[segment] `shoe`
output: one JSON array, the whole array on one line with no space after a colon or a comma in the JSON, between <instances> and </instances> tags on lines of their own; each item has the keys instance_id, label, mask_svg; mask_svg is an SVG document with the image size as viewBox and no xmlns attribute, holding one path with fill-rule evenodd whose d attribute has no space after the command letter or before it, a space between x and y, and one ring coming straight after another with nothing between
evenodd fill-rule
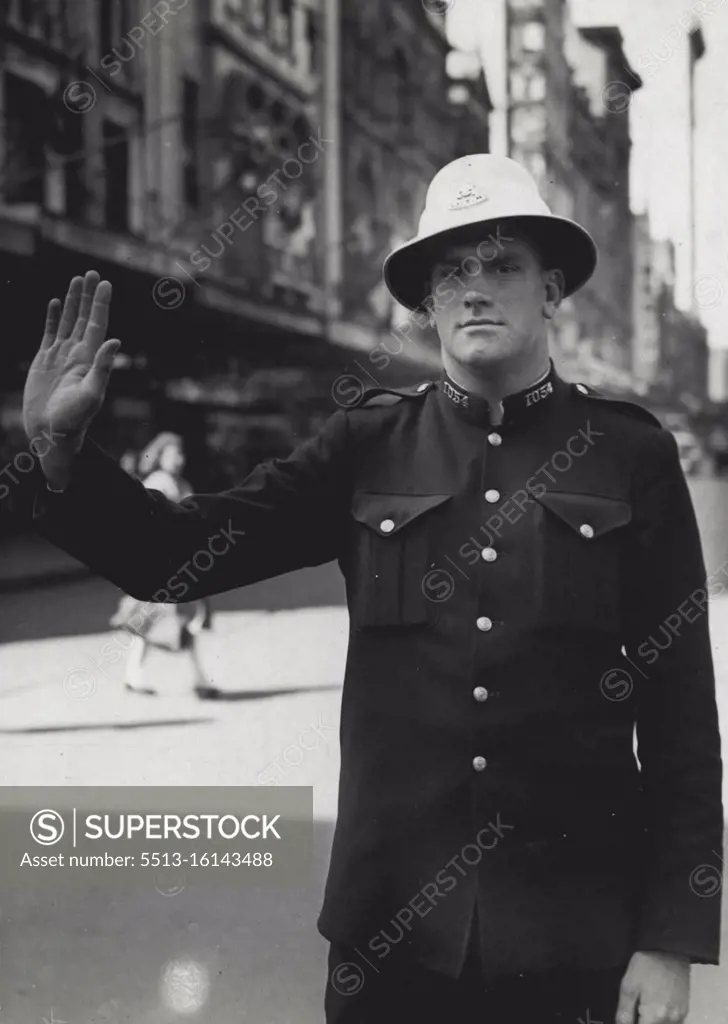
<instances>
[{"instance_id":1,"label":"shoe","mask_svg":"<svg viewBox=\"0 0 728 1024\"><path fill-rule=\"evenodd\" d=\"M139 685L135 685L126 680L124 685L127 690L133 693L145 695L156 696L158 695L157 691L150 687Z\"/></svg>"},{"instance_id":2,"label":"shoe","mask_svg":"<svg viewBox=\"0 0 728 1024\"><path fill-rule=\"evenodd\" d=\"M194 687L194 694L200 699L216 700L222 696L222 692L218 688L205 684L199 684Z\"/></svg>"}]
</instances>

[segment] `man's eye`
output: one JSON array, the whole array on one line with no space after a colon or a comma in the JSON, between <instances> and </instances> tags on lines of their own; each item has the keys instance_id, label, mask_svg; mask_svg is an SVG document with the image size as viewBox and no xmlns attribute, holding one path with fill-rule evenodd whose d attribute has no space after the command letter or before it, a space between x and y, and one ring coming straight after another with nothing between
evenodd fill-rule
<instances>
[{"instance_id":1,"label":"man's eye","mask_svg":"<svg viewBox=\"0 0 728 1024\"><path fill-rule=\"evenodd\" d=\"M498 273L503 274L503 273L508 274L515 272L517 272L519 268L518 265L512 264L502 264L498 269Z\"/></svg>"}]
</instances>

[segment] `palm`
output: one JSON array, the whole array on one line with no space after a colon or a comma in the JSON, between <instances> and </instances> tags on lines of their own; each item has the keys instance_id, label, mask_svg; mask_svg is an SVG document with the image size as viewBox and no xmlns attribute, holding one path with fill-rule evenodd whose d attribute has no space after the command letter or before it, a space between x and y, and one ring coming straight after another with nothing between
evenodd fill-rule
<instances>
[{"instance_id":1,"label":"palm","mask_svg":"<svg viewBox=\"0 0 728 1024\"><path fill-rule=\"evenodd\" d=\"M26 431L30 437L47 427L59 434L78 436L84 433L103 401L118 341L104 341L108 320L111 286L106 282L100 282L96 272L89 272L84 279L76 278L71 282L61 316L60 302L55 299L49 304L43 340L31 366L25 386L23 412Z\"/></svg>"}]
</instances>

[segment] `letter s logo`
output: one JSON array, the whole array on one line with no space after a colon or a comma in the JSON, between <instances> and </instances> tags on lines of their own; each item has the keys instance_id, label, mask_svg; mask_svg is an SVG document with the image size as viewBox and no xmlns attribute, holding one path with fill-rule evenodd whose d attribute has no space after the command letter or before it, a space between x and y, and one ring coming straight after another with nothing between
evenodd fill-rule
<instances>
[{"instance_id":1,"label":"letter s logo","mask_svg":"<svg viewBox=\"0 0 728 1024\"><path fill-rule=\"evenodd\" d=\"M49 809L43 809L34 815L30 823L30 833L34 840L41 845L48 846L57 843L63 836L65 829L65 824L60 814L56 811Z\"/></svg>"}]
</instances>

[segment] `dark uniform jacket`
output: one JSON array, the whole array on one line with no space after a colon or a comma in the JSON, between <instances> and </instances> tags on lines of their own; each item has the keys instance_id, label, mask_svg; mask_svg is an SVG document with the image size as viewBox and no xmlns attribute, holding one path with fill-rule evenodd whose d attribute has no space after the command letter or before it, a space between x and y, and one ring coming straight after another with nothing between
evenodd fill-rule
<instances>
[{"instance_id":1,"label":"dark uniform jacket","mask_svg":"<svg viewBox=\"0 0 728 1024\"><path fill-rule=\"evenodd\" d=\"M328 939L354 945L375 965L395 947L440 972L459 973L475 906L487 974L619 965L636 949L682 953L696 962L717 963L720 932L721 758L707 613L708 585L692 506L672 436L647 411L561 380L552 369L538 386L505 399L503 424L492 428L486 402L461 390L445 377L396 394L374 391L331 417L320 434L285 458L258 466L240 486L220 495L196 495L178 505L144 489L90 441L85 444L64 495L37 492L36 523L49 538L139 599L190 601L301 567L338 560L347 583L350 638L342 704L339 810L320 929Z\"/></svg>"}]
</instances>

